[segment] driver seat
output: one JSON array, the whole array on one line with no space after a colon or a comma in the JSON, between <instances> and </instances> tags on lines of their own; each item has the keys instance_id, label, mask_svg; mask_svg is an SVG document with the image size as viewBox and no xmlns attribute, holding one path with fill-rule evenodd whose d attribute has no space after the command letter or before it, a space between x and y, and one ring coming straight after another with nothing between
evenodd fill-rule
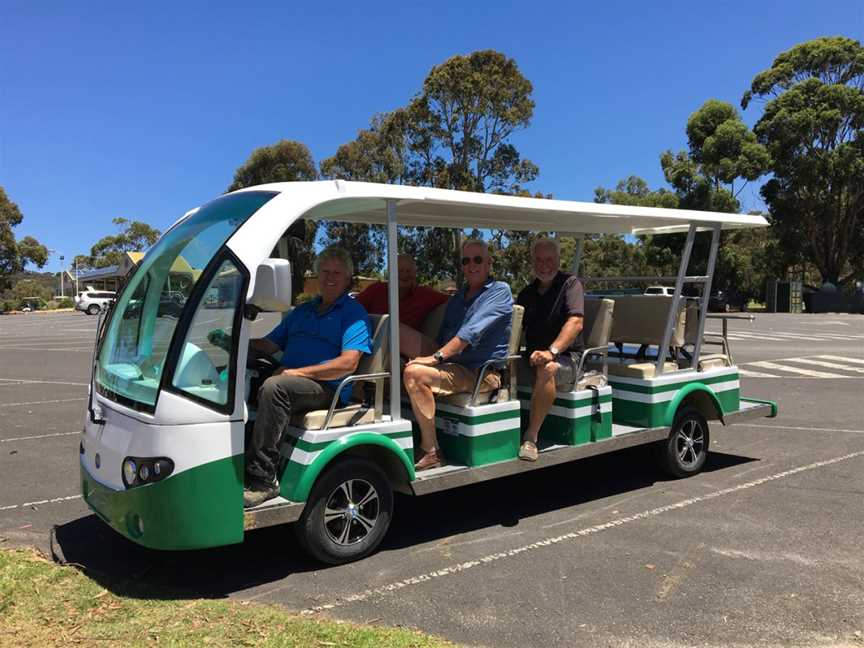
<instances>
[{"instance_id":1,"label":"driver seat","mask_svg":"<svg viewBox=\"0 0 864 648\"><path fill-rule=\"evenodd\" d=\"M389 343L389 315L373 315L369 315L372 332L372 353L363 355L355 373L345 377L341 382L328 409L314 410L292 414L290 425L307 430L325 430L329 428L380 422L383 410L383 396L385 380L391 375L386 369L388 365ZM341 408L338 395L343 387L352 383L365 383L374 385L374 400L369 398L359 402L352 402ZM363 391L355 389L354 394Z\"/></svg>"}]
</instances>

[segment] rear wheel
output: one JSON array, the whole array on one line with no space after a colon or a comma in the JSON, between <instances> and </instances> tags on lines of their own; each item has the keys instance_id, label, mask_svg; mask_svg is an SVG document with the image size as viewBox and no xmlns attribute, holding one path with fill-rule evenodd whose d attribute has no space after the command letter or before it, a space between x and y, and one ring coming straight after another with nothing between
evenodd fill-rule
<instances>
[{"instance_id":1,"label":"rear wheel","mask_svg":"<svg viewBox=\"0 0 864 648\"><path fill-rule=\"evenodd\" d=\"M92 315L97 315L100 311L101 310L99 305L95 304L92 304L88 306L86 310L87 314Z\"/></svg>"},{"instance_id":2,"label":"rear wheel","mask_svg":"<svg viewBox=\"0 0 864 648\"><path fill-rule=\"evenodd\" d=\"M708 425L706 420L699 411L693 408L687 408L678 412L671 431L666 441L661 443L658 449L658 458L661 468L669 475L677 478L681 478L696 474L702 470L707 458L710 439Z\"/></svg>"},{"instance_id":3,"label":"rear wheel","mask_svg":"<svg viewBox=\"0 0 864 648\"><path fill-rule=\"evenodd\" d=\"M337 462L320 477L314 486L303 514L295 526L295 532L304 550L320 561L331 564L341 564L357 560L373 552L381 542L390 524L393 510L393 492L385 473L375 464L367 460L351 457Z\"/></svg>"}]
</instances>

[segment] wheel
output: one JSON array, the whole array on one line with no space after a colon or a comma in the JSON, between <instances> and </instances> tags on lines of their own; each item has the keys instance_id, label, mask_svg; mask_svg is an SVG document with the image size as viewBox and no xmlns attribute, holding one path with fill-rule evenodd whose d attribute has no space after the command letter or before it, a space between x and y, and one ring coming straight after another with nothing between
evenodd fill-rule
<instances>
[{"instance_id":1,"label":"wheel","mask_svg":"<svg viewBox=\"0 0 864 648\"><path fill-rule=\"evenodd\" d=\"M86 310L87 314L92 315L97 315L100 311L101 310L99 305L95 304L92 304L88 306Z\"/></svg>"},{"instance_id":2,"label":"wheel","mask_svg":"<svg viewBox=\"0 0 864 648\"><path fill-rule=\"evenodd\" d=\"M307 553L323 562L331 564L341 564L357 560L373 552L381 542L389 526L393 511L393 492L385 473L375 464L367 460L351 457L337 462L320 477L313 488L303 514L295 526L295 532L301 545Z\"/></svg>"},{"instance_id":3,"label":"wheel","mask_svg":"<svg viewBox=\"0 0 864 648\"><path fill-rule=\"evenodd\" d=\"M710 439L707 421L696 409L687 408L678 412L674 424L666 441L660 444L658 451L658 458L662 469L671 476L681 478L696 474L702 470L706 461L708 452Z\"/></svg>"}]
</instances>

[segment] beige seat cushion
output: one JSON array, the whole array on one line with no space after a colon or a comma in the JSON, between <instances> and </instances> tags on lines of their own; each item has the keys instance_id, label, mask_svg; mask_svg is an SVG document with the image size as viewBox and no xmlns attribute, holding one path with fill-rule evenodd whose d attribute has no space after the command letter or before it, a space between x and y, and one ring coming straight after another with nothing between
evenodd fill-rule
<instances>
[{"instance_id":1,"label":"beige seat cushion","mask_svg":"<svg viewBox=\"0 0 864 648\"><path fill-rule=\"evenodd\" d=\"M466 407L470 406L471 394L463 392L446 396L436 396L436 402L457 407ZM482 405L490 403L492 398L496 393L496 391L479 392L475 405ZM497 391L497 397L496 402L503 402L509 400L509 390L503 387Z\"/></svg>"},{"instance_id":2,"label":"beige seat cushion","mask_svg":"<svg viewBox=\"0 0 864 648\"><path fill-rule=\"evenodd\" d=\"M655 377L655 362L632 363L628 364L609 361L608 370L609 375L613 376L637 378L643 379ZM664 365L664 373L674 371L678 369L677 363L667 362Z\"/></svg>"},{"instance_id":3,"label":"beige seat cushion","mask_svg":"<svg viewBox=\"0 0 864 648\"><path fill-rule=\"evenodd\" d=\"M605 387L608 383L608 378L599 371L591 371L584 374L580 380L574 385L574 391L581 391L593 387Z\"/></svg>"},{"instance_id":4,"label":"beige seat cushion","mask_svg":"<svg viewBox=\"0 0 864 648\"><path fill-rule=\"evenodd\" d=\"M294 414L291 418L291 425L309 430L321 430L327 417L328 410L314 410L301 414ZM352 403L345 407L336 409L330 424L330 428L347 426L356 414L364 405L357 403ZM374 422L374 410L370 408L353 424L366 424Z\"/></svg>"},{"instance_id":5,"label":"beige seat cushion","mask_svg":"<svg viewBox=\"0 0 864 648\"><path fill-rule=\"evenodd\" d=\"M704 371L709 369L729 367L732 366L729 357L725 354L708 354L701 356L698 365L698 371Z\"/></svg>"}]
</instances>

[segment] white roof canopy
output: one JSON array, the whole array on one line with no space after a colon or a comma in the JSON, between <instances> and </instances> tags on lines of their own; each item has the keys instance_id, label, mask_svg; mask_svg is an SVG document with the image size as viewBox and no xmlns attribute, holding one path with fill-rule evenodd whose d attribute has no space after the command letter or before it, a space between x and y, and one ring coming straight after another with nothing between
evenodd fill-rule
<instances>
[{"instance_id":1,"label":"white roof canopy","mask_svg":"<svg viewBox=\"0 0 864 648\"><path fill-rule=\"evenodd\" d=\"M518 197L418 187L339 181L325 181L318 183L278 183L248 188L276 190L286 194L303 193L301 186L332 184L332 198L328 197L304 213L302 217L317 220L332 220L358 223L387 224L386 205L391 199L397 203L397 220L400 225L517 230L550 231L565 233L603 233L635 235L686 231L691 223L703 224L707 227L719 222L724 230L768 226L767 220L760 216L674 209L654 208Z\"/></svg>"}]
</instances>

